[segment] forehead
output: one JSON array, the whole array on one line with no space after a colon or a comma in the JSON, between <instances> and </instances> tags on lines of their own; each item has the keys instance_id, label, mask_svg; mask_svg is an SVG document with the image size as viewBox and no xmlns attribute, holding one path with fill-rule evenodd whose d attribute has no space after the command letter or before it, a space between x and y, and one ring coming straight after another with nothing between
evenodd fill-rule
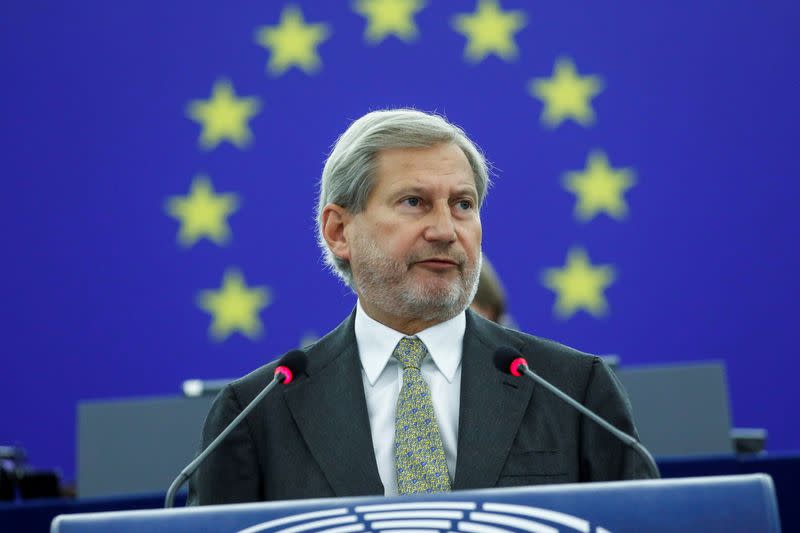
<instances>
[{"instance_id":1,"label":"forehead","mask_svg":"<svg viewBox=\"0 0 800 533\"><path fill-rule=\"evenodd\" d=\"M476 188L473 171L465 154L458 146L452 143L443 143L427 148L397 148L382 150L377 157L377 173L374 191L389 192L395 189L410 186L423 187L470 188L476 193Z\"/></svg>"}]
</instances>

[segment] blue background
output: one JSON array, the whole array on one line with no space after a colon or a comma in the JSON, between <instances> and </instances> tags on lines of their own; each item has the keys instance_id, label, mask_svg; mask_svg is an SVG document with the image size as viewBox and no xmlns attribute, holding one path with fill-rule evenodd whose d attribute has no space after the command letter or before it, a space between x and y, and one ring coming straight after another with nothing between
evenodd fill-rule
<instances>
[{"instance_id":1,"label":"blue background","mask_svg":"<svg viewBox=\"0 0 800 533\"><path fill-rule=\"evenodd\" d=\"M313 213L318 178L329 147L350 121L370 110L404 105L444 113L474 138L497 168L496 184L483 208L484 250L501 275L510 296L510 310L522 330L593 352L619 354L624 365L723 358L727 364L734 425L766 427L770 450L799 448L800 428L786 409L795 403L797 301L800 296L797 201L800 191L797 151L800 9L796 2L662 1L532 2L502 0L503 10L524 9L528 25L515 35L520 57L510 63L493 55L474 65L464 60L465 38L450 27L454 14L475 12L474 0L454 2L432 1L415 17L420 37L410 44L391 36L377 46L364 41L365 20L346 2L298 2L308 23L326 22L333 32L318 48L323 68L313 76L295 68L278 77L266 73L269 52L253 41L257 27L278 24L284 2L5 2L0 9L0 217L3 257L0 267L2 366L0 444L23 444L36 466L61 468L67 479L74 479L76 403L83 399L176 394L183 379L237 377L297 346L303 336L328 332L353 308L354 296L323 269L315 242ZM593 263L614 265L618 279L606 292L610 312L603 319L581 312L564 321L553 314L554 294L540 283L543 270L562 266L570 246L584 246ZM218 288L227 268L239 267L249 285L268 285L274 301L260 313L265 332L255 341L237 333L218 343L209 336L210 315L195 305L198 291ZM217 191L237 193L242 205L229 219L233 239L224 247L204 239L188 249L177 244L178 223L163 209L167 197L187 194L194 175L207 173ZM614 167L632 167L638 182L625 196L631 213L621 222L602 215L585 224L573 216L575 197L561 186L563 173L584 168L589 151L604 150ZM550 77L556 57L571 57L580 73L602 76L606 89L592 101L597 123L586 128L570 120L551 130L541 124L542 103L526 92L530 79ZM215 80L230 79L238 95L259 97L262 111L249 122L255 139L246 150L224 143L211 151L199 148L200 126L185 115L189 101L208 98Z\"/></svg>"}]
</instances>

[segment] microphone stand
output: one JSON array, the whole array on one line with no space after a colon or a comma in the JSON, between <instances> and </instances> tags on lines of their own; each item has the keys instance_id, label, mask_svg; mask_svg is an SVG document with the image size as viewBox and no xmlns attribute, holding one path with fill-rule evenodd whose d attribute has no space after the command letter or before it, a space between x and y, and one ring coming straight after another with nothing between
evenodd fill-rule
<instances>
[{"instance_id":1,"label":"microphone stand","mask_svg":"<svg viewBox=\"0 0 800 533\"><path fill-rule=\"evenodd\" d=\"M649 452L638 440L615 427L605 420L572 398L528 368L527 364L519 364L517 369L530 378L547 389L561 399L567 403L611 433L620 440L638 452L644 459L652 478L660 478L660 473L656 463Z\"/></svg>"},{"instance_id":2,"label":"microphone stand","mask_svg":"<svg viewBox=\"0 0 800 533\"><path fill-rule=\"evenodd\" d=\"M211 443L203 452L184 468L171 484L167 492L165 499L165 508L173 508L175 495L179 489L188 479L211 452L214 451L219 444L255 407L278 383L282 383L286 379L286 375L281 373L276 373L273 379L239 414Z\"/></svg>"}]
</instances>

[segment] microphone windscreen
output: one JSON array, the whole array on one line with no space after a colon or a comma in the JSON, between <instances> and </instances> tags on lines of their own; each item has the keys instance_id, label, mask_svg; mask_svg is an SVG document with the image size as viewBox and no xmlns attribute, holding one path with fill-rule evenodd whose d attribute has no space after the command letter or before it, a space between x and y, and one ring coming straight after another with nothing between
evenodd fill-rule
<instances>
[{"instance_id":1,"label":"microphone windscreen","mask_svg":"<svg viewBox=\"0 0 800 533\"><path fill-rule=\"evenodd\" d=\"M292 350L283 356L280 361L278 366L284 366L290 369L291 372L296 376L302 374L306 368L308 359L306 353L301 350Z\"/></svg>"},{"instance_id":2,"label":"microphone windscreen","mask_svg":"<svg viewBox=\"0 0 800 533\"><path fill-rule=\"evenodd\" d=\"M522 357L522 354L515 348L508 346L502 346L495 350L493 357L493 361L496 368L500 371L507 374L511 374L511 363L517 359Z\"/></svg>"}]
</instances>

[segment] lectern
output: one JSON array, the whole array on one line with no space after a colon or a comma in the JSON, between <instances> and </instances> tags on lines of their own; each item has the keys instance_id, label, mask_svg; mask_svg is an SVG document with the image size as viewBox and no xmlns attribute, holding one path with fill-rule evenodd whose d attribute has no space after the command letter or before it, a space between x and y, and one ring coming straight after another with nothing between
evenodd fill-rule
<instances>
[{"instance_id":1,"label":"lectern","mask_svg":"<svg viewBox=\"0 0 800 533\"><path fill-rule=\"evenodd\" d=\"M54 518L51 533L104 532L237 532L246 533L269 532L297 533L304 532L352 533L371 531L385 533L432 533L443 532L494 533L526 531L544 533L571 532L595 533L642 532L725 532L736 531L779 532L780 528L773 485L768 475L755 475L541 486L524 488L465 491L421 497L373 497L303 500L172 509L62 515Z\"/></svg>"}]
</instances>

